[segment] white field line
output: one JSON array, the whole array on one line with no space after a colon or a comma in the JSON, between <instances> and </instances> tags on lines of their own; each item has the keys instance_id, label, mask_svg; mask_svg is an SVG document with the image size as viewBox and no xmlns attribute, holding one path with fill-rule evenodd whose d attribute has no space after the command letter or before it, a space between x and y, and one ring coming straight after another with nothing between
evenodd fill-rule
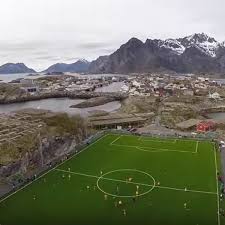
<instances>
[{"instance_id":1,"label":"white field line","mask_svg":"<svg viewBox=\"0 0 225 225\"><path fill-rule=\"evenodd\" d=\"M169 140L168 141L164 140L158 140L144 139L142 137L141 141L146 142L151 142L164 143L174 144L175 143L173 139L173 141ZM175 139L175 141L176 141L176 140Z\"/></svg>"},{"instance_id":2,"label":"white field line","mask_svg":"<svg viewBox=\"0 0 225 225\"><path fill-rule=\"evenodd\" d=\"M185 151L179 150L175 150L165 149L151 150L146 150L140 147L136 147L139 151L152 152L157 152L155 153L160 152L175 152L186 153L190 153L195 154L196 152Z\"/></svg>"},{"instance_id":3,"label":"white field line","mask_svg":"<svg viewBox=\"0 0 225 225\"><path fill-rule=\"evenodd\" d=\"M54 169L57 171L68 173L81 176L89 177L98 179L100 178L104 180L114 181L116 182L127 183L136 185L152 187L154 186L155 188L164 189L172 190L176 191L191 192L195 193L210 194L215 195L218 193L212 192L198 190L184 189L170 187L164 186L154 185L156 186L149 184L141 183L128 181L117 179L109 178L98 176L92 175L76 172L70 171L59 169Z\"/></svg>"},{"instance_id":4,"label":"white field line","mask_svg":"<svg viewBox=\"0 0 225 225\"><path fill-rule=\"evenodd\" d=\"M123 136L121 134L120 136L114 139L110 144L111 145L117 141Z\"/></svg>"},{"instance_id":5,"label":"white field line","mask_svg":"<svg viewBox=\"0 0 225 225\"><path fill-rule=\"evenodd\" d=\"M214 143L214 152L215 166L216 183L217 193L216 192L217 196L217 215L218 225L220 225L220 216L219 212L220 206L219 200L220 202L219 197L219 190L218 186L217 173L218 169L217 162L216 152L215 145Z\"/></svg>"},{"instance_id":6,"label":"white field line","mask_svg":"<svg viewBox=\"0 0 225 225\"><path fill-rule=\"evenodd\" d=\"M191 139L177 138L176 139L172 138L167 138L169 139L162 137L160 138L163 140L174 140L175 142L175 139L177 143L177 141L190 142L196 142L198 140L199 142L203 142L206 141L210 143L214 143L215 142L205 139L207 140L202 139L204 140L195 139ZM120 136L136 137L138 137L138 140L141 139L145 138L143 137L149 138L147 137L149 136L141 135L143 136L139 136L139 137L135 135L129 134L124 134ZM117 136L120 134L113 133L108 134L111 135ZM155 138L150 136L149 137L150 138ZM156 137L159 138L161 137Z\"/></svg>"},{"instance_id":7,"label":"white field line","mask_svg":"<svg viewBox=\"0 0 225 225\"><path fill-rule=\"evenodd\" d=\"M174 187L160 186L157 185L154 187L164 189L174 190L188 192L200 193L209 194L216 195L216 193L214 192L203 191L199 190L194 190L188 189L184 190L186 189L172 188Z\"/></svg>"},{"instance_id":8,"label":"white field line","mask_svg":"<svg viewBox=\"0 0 225 225\"><path fill-rule=\"evenodd\" d=\"M197 141L196 144L195 153L198 153L198 147L199 141Z\"/></svg>"},{"instance_id":9,"label":"white field line","mask_svg":"<svg viewBox=\"0 0 225 225\"><path fill-rule=\"evenodd\" d=\"M72 174L77 175L89 177L98 179L101 178L103 180L115 181L116 182L127 183L136 185L145 186L152 187L155 185L141 183L137 182L127 181L118 179L110 178L99 176L92 175L76 172L70 171L58 169L55 169L55 170L63 172Z\"/></svg>"},{"instance_id":10,"label":"white field line","mask_svg":"<svg viewBox=\"0 0 225 225\"><path fill-rule=\"evenodd\" d=\"M165 149L150 147L133 146L129 145L123 145L115 144L111 144L112 146L127 147L139 149L141 151L151 152L168 151L175 152L190 153L195 154L196 152L185 151L173 149ZM155 149L155 151L151 151L150 149Z\"/></svg>"},{"instance_id":11,"label":"white field line","mask_svg":"<svg viewBox=\"0 0 225 225\"><path fill-rule=\"evenodd\" d=\"M93 145L105 137L109 135L110 134L105 134L107 135L103 135L103 136L92 143L84 148L79 152L73 155L72 157L65 160L51 169L44 173L40 176L38 177L34 180L20 188L14 192L8 195L4 198L0 200L0 204L4 201L18 192L24 189L28 186L32 184L34 182L38 180L52 171L66 162L70 160L79 154Z\"/></svg>"}]
</instances>

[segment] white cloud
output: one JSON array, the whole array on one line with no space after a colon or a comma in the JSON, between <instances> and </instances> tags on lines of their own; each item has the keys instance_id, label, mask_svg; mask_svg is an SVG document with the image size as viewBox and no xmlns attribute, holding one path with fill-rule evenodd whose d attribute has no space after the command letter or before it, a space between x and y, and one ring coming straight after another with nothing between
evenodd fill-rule
<instances>
[{"instance_id":1,"label":"white cloud","mask_svg":"<svg viewBox=\"0 0 225 225\"><path fill-rule=\"evenodd\" d=\"M225 7L225 1L221 0L157 0L60 0L2 0L0 11L0 25L1 29L0 42L0 64L8 62L24 62L29 66L39 69L43 69L58 60L67 62L79 58L93 59L100 55L108 54L132 37L137 37L143 40L147 38L157 38L180 37L197 32L204 32L215 37L220 41L225 40L225 32L223 28L225 24L225 14L222 12Z\"/></svg>"}]
</instances>

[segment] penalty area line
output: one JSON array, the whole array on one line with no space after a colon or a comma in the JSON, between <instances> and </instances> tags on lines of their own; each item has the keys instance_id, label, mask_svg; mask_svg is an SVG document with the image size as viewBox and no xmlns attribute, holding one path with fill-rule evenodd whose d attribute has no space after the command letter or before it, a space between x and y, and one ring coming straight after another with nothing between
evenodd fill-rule
<instances>
[{"instance_id":1,"label":"penalty area line","mask_svg":"<svg viewBox=\"0 0 225 225\"><path fill-rule=\"evenodd\" d=\"M185 151L173 149L165 149L161 148L147 147L136 146L124 145L115 144L111 144L111 146L127 147L131 148L135 148L139 150L139 151L150 152L150 153L153 152L176 152L187 153L196 154L195 150L194 152L192 151Z\"/></svg>"},{"instance_id":2,"label":"penalty area line","mask_svg":"<svg viewBox=\"0 0 225 225\"><path fill-rule=\"evenodd\" d=\"M164 149L160 149L160 148L157 150L147 150L143 149L140 147L136 147L139 151L152 152L157 152L155 153L160 152L173 152L188 153L196 153L194 152L185 151L177 150Z\"/></svg>"}]
</instances>

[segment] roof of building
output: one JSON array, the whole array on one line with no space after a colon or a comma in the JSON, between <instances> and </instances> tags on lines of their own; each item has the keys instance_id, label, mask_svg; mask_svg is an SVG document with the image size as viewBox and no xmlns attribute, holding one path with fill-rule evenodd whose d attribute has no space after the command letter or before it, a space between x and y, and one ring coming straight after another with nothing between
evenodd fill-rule
<instances>
[{"instance_id":1,"label":"roof of building","mask_svg":"<svg viewBox=\"0 0 225 225\"><path fill-rule=\"evenodd\" d=\"M210 126L214 125L216 124L212 121L208 120L204 121L202 121L197 125Z\"/></svg>"},{"instance_id":2,"label":"roof of building","mask_svg":"<svg viewBox=\"0 0 225 225\"><path fill-rule=\"evenodd\" d=\"M125 118L113 119L109 120L93 121L92 124L94 126L111 125L113 125L126 123L139 122L143 122L147 120L145 118L137 117L132 117L130 118Z\"/></svg>"},{"instance_id":3,"label":"roof of building","mask_svg":"<svg viewBox=\"0 0 225 225\"><path fill-rule=\"evenodd\" d=\"M96 121L102 120L100 121L106 120L121 119L125 118L129 118L134 117L132 114L118 113L112 113L112 114L105 116L90 117L89 119L90 121L94 121L98 120Z\"/></svg>"},{"instance_id":4,"label":"roof of building","mask_svg":"<svg viewBox=\"0 0 225 225\"><path fill-rule=\"evenodd\" d=\"M190 119L185 121L184 121L180 123L176 124L177 127L181 129L187 129L191 128L195 126L199 123L201 122L201 120L195 119Z\"/></svg>"}]
</instances>

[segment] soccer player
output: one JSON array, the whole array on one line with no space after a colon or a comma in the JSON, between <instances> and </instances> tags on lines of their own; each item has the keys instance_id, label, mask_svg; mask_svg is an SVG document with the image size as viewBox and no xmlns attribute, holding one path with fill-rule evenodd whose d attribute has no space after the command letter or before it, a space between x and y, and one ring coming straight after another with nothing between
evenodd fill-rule
<instances>
[{"instance_id":1,"label":"soccer player","mask_svg":"<svg viewBox=\"0 0 225 225\"><path fill-rule=\"evenodd\" d=\"M90 186L85 187L87 188L88 191L90 188Z\"/></svg>"},{"instance_id":2,"label":"soccer player","mask_svg":"<svg viewBox=\"0 0 225 225\"><path fill-rule=\"evenodd\" d=\"M69 173L68 177L70 181L71 178L71 175Z\"/></svg>"},{"instance_id":3,"label":"soccer player","mask_svg":"<svg viewBox=\"0 0 225 225\"><path fill-rule=\"evenodd\" d=\"M68 168L69 173L71 170L71 168Z\"/></svg>"},{"instance_id":4,"label":"soccer player","mask_svg":"<svg viewBox=\"0 0 225 225\"><path fill-rule=\"evenodd\" d=\"M122 201L121 200L118 202L119 206L123 205L122 204Z\"/></svg>"},{"instance_id":5,"label":"soccer player","mask_svg":"<svg viewBox=\"0 0 225 225\"><path fill-rule=\"evenodd\" d=\"M126 209L123 209L123 215L126 216Z\"/></svg>"},{"instance_id":6,"label":"soccer player","mask_svg":"<svg viewBox=\"0 0 225 225\"><path fill-rule=\"evenodd\" d=\"M136 190L136 196L140 195L139 194L138 190L137 192Z\"/></svg>"},{"instance_id":7,"label":"soccer player","mask_svg":"<svg viewBox=\"0 0 225 225\"><path fill-rule=\"evenodd\" d=\"M186 210L187 206L187 203L184 203L184 207Z\"/></svg>"},{"instance_id":8,"label":"soccer player","mask_svg":"<svg viewBox=\"0 0 225 225\"><path fill-rule=\"evenodd\" d=\"M108 198L108 197L105 193L104 198L106 201Z\"/></svg>"},{"instance_id":9,"label":"soccer player","mask_svg":"<svg viewBox=\"0 0 225 225\"><path fill-rule=\"evenodd\" d=\"M63 180L65 177L64 173L62 176Z\"/></svg>"}]
</instances>

